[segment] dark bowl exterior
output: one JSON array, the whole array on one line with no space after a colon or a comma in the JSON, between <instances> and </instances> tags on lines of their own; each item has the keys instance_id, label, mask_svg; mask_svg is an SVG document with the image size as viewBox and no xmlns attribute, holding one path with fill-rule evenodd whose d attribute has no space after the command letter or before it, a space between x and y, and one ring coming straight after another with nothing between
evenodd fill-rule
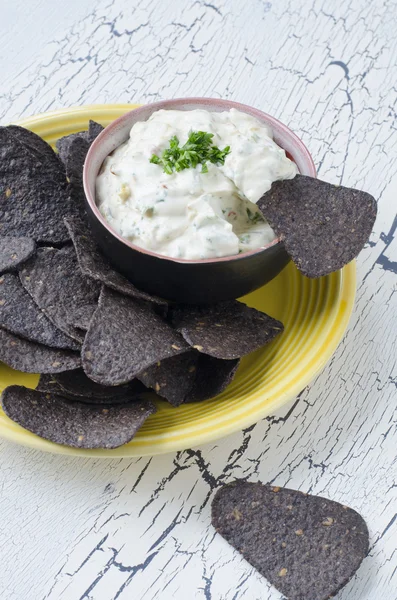
<instances>
[{"instance_id":1,"label":"dark bowl exterior","mask_svg":"<svg viewBox=\"0 0 397 600\"><path fill-rule=\"evenodd\" d=\"M95 238L102 251L115 268L141 289L172 301L192 303L205 303L238 298L260 287L278 275L290 260L279 238L264 248L236 256L194 261L172 259L141 249L122 237L107 224L96 205L95 196L95 181L104 159L116 148L127 139L131 128L135 122L146 120L155 110L164 109L191 110L196 108L218 111L234 108L252 115L272 128L275 140L297 164L300 173L313 177L317 176L315 167L309 152L300 139L282 123L257 109L234 102L219 99L199 98L189 98L163 101L140 107L124 115L109 125L92 144L85 161L83 177L88 217Z\"/></svg>"},{"instance_id":2,"label":"dark bowl exterior","mask_svg":"<svg viewBox=\"0 0 397 600\"><path fill-rule=\"evenodd\" d=\"M107 228L99 221L88 203L86 205L91 228L99 247L115 268L141 289L171 301L190 303L209 303L238 298L257 289L275 277L289 263L289 257L280 241L263 252L233 257L226 261L194 263L173 261L136 250L126 245L109 232Z\"/></svg>"}]
</instances>

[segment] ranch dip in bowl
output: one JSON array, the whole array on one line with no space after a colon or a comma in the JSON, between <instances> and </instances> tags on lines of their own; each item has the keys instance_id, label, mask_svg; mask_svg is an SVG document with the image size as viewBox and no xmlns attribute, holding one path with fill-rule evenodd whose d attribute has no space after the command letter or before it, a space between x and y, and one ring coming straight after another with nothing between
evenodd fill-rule
<instances>
[{"instance_id":1,"label":"ranch dip in bowl","mask_svg":"<svg viewBox=\"0 0 397 600\"><path fill-rule=\"evenodd\" d=\"M160 110L153 112L147 120L136 122L130 130L128 140L106 158L96 181L96 200L100 211L108 223L124 238L139 247L172 258L194 260L233 256L265 246L277 238L255 204L276 180L293 178L298 171L296 165L276 143L269 125L246 113L232 108L221 113L198 108L190 111L174 110Z\"/></svg>"},{"instance_id":2,"label":"ranch dip in bowl","mask_svg":"<svg viewBox=\"0 0 397 600\"><path fill-rule=\"evenodd\" d=\"M228 100L205 98L184 98L156 102L130 110L109 124L92 144L85 160L83 178L88 220L98 246L115 268L139 288L170 301L203 304L238 298L262 286L276 276L290 260L281 239L277 237L259 212L256 203L276 180L293 178L297 173L315 178L316 172L311 155L300 139L283 123L255 108Z\"/></svg>"}]
</instances>

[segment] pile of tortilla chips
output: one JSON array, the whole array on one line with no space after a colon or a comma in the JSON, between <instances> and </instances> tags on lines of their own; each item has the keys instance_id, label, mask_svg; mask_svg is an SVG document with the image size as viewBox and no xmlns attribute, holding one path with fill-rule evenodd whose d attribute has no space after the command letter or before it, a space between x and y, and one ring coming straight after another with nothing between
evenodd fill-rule
<instances>
[{"instance_id":1,"label":"pile of tortilla chips","mask_svg":"<svg viewBox=\"0 0 397 600\"><path fill-rule=\"evenodd\" d=\"M203 307L173 305L138 289L112 267L98 249L87 224L82 179L83 165L89 146L103 128L91 120L88 130L62 138L57 142L58 154L41 138L20 126L0 127L0 360L20 371L41 374L37 390L32 390L19 386L9 386L2 394L2 407L11 419L40 436L57 443L84 448L113 448L128 442L144 422L156 409L152 391L175 407L185 403L205 400L222 392L234 377L240 358L266 344L283 330L281 322L235 301Z\"/></svg>"},{"instance_id":2,"label":"pile of tortilla chips","mask_svg":"<svg viewBox=\"0 0 397 600\"><path fill-rule=\"evenodd\" d=\"M57 143L58 154L36 134L19 126L0 127L0 360L17 370L41 374L37 390L12 385L3 392L2 405L6 414L20 425L53 442L84 448L112 448L128 442L143 423L156 409L150 397L149 390L176 407L184 403L202 401L221 393L234 377L241 357L262 347L283 331L282 323L235 300L207 306L172 305L139 289L113 268L98 249L87 224L82 177L84 161L90 145L103 128L91 120L87 130L61 138ZM276 182L257 204L300 270L307 276L318 277L340 268L357 255L369 237L376 214L376 203L369 194L332 185L298 174L294 179Z\"/></svg>"}]
</instances>

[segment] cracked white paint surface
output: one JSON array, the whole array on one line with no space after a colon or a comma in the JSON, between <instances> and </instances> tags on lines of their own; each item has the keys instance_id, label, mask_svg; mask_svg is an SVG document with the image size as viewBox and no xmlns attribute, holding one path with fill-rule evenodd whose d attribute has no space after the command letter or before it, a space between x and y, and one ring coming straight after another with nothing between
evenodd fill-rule
<instances>
[{"instance_id":1,"label":"cracked white paint surface","mask_svg":"<svg viewBox=\"0 0 397 600\"><path fill-rule=\"evenodd\" d=\"M29 12L21 0L7 3L7 18L0 23L1 77L0 122L72 105L100 102L144 102L179 96L220 96L256 106L288 123L310 148L323 179L366 189L379 199L379 214L371 241L358 260L358 301L349 329L329 366L297 399L274 416L214 444L152 459L88 460L46 455L0 441L0 596L2 600L280 600L281 596L217 535L210 526L210 499L216 487L237 477L273 482L326 496L354 507L368 520L372 548L356 576L338 596L340 600L397 600L397 345L397 219L396 215L397 159L397 6L395 0L310 0L294 1L226 0L198 1L128 0L53 3L48 0L32 0Z\"/></svg>"}]
</instances>

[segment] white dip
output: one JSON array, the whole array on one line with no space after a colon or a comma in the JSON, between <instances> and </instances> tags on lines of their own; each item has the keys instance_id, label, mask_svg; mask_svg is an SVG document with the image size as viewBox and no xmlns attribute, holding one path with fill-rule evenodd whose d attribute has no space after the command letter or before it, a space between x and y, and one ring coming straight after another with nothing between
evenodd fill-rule
<instances>
[{"instance_id":1,"label":"white dip","mask_svg":"<svg viewBox=\"0 0 397 600\"><path fill-rule=\"evenodd\" d=\"M129 140L117 149L105 160L96 182L96 200L101 212L109 224L123 237L140 247L165 256L186 259L201 259L234 255L264 246L276 238L274 232L263 218L255 204L276 180L293 178L297 172L296 165L286 157L285 152L273 141L271 129L248 114L232 109L226 112L159 110L146 121L136 123L131 130ZM207 163L208 173L201 173L201 165L170 174L163 172L163 166L149 162L153 154L160 155L169 145L170 137L177 135L181 147L186 141L191 131L202 131L215 134L211 143L221 149L231 146L224 165Z\"/></svg>"}]
</instances>

